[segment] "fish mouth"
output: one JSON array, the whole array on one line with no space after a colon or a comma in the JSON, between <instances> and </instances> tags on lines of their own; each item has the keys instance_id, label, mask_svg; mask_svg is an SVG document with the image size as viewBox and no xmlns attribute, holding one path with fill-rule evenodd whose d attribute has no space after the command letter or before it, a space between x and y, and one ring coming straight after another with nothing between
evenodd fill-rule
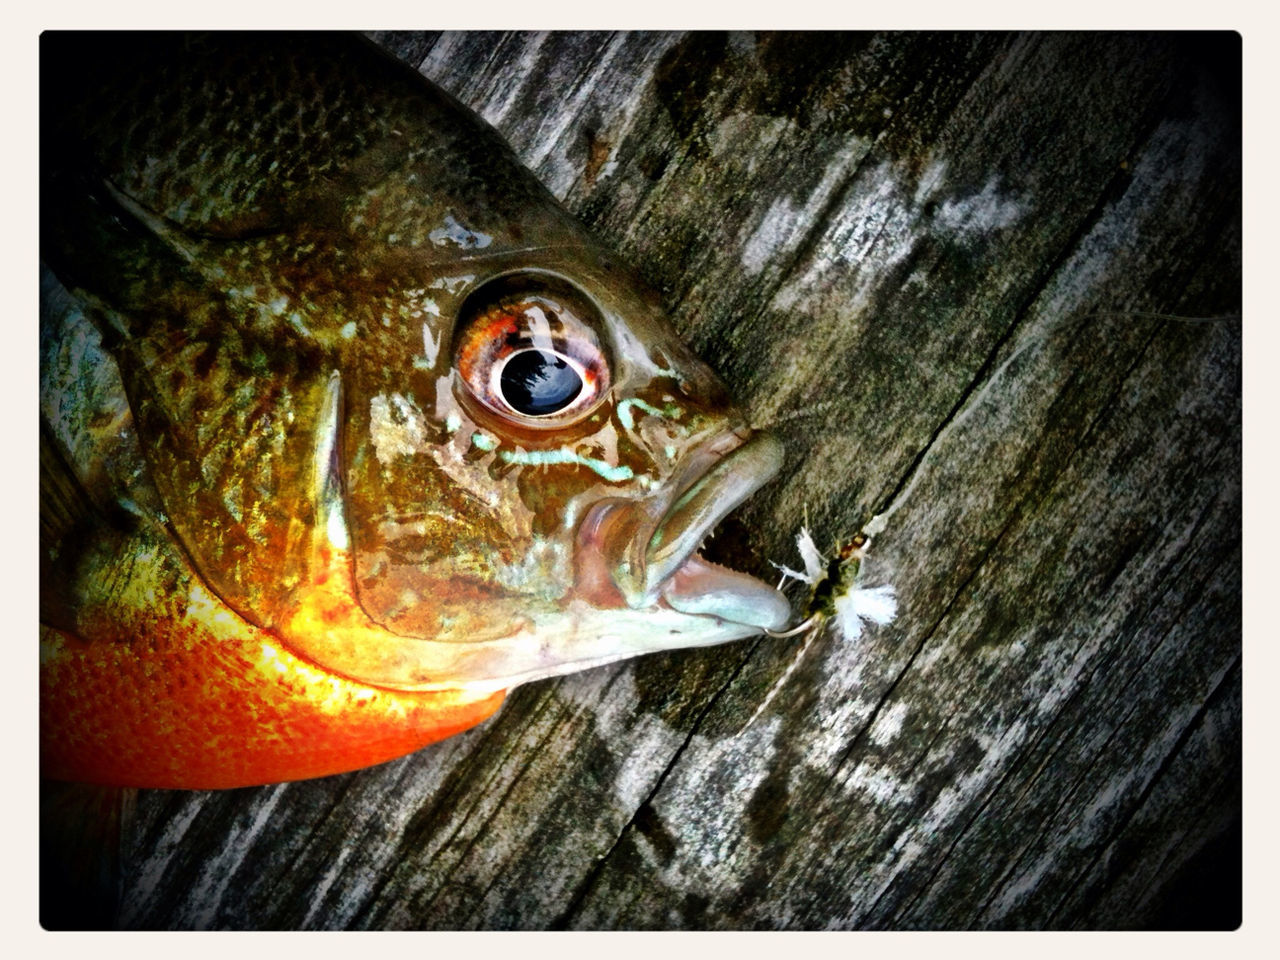
<instances>
[{"instance_id":1,"label":"fish mouth","mask_svg":"<svg viewBox=\"0 0 1280 960\"><path fill-rule=\"evenodd\" d=\"M745 625L761 631L781 629L791 618L790 604L780 592L752 576L709 561L698 553L705 538L722 519L775 476L782 466L783 446L774 436L760 432L744 442L737 434L724 435L694 456L696 477L680 487L656 522L633 502L600 504L584 522L579 541L604 562L594 566L580 586L593 585L597 598L603 590L620 597L633 609L663 604L679 612ZM613 564L605 560L610 540L621 552ZM711 458L711 466L697 470Z\"/></svg>"}]
</instances>

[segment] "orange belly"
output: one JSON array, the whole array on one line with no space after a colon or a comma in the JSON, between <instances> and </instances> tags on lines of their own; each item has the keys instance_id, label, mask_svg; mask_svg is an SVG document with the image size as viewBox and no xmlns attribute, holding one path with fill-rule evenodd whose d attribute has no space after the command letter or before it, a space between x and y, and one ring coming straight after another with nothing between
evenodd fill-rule
<instances>
[{"instance_id":1,"label":"orange belly","mask_svg":"<svg viewBox=\"0 0 1280 960\"><path fill-rule=\"evenodd\" d=\"M500 707L505 691L482 694L461 691L403 692L366 686L320 670L285 650L274 637L224 612L214 621L193 615L152 625L144 640L87 643L57 629L41 626L41 767L45 777L122 786L203 789L226 788L324 776L391 760L480 723Z\"/></svg>"}]
</instances>

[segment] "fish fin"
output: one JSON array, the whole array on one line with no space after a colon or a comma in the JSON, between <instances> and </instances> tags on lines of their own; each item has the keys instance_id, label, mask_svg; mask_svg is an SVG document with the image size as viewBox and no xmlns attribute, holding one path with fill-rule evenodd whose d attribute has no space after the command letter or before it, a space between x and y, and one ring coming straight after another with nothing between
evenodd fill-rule
<instances>
[{"instance_id":1,"label":"fish fin","mask_svg":"<svg viewBox=\"0 0 1280 960\"><path fill-rule=\"evenodd\" d=\"M164 292L199 286L200 280L185 246L174 244L173 230L156 231L157 217L148 217L138 204L124 205L122 196L98 170L54 169L46 174L41 193L53 198L43 211L41 254L64 286L85 303L97 303L115 328L147 324L147 307Z\"/></svg>"},{"instance_id":2,"label":"fish fin","mask_svg":"<svg viewBox=\"0 0 1280 960\"><path fill-rule=\"evenodd\" d=\"M179 227L156 212L117 188L110 180L104 178L101 183L103 192L107 195L118 209L125 212L149 234L162 242L164 246L176 254L188 264L197 265L197 256L192 238Z\"/></svg>"},{"instance_id":3,"label":"fish fin","mask_svg":"<svg viewBox=\"0 0 1280 960\"><path fill-rule=\"evenodd\" d=\"M132 826L136 804L137 789L99 786L42 780L40 790L39 922L45 930L102 930L118 928L121 897L124 837Z\"/></svg>"},{"instance_id":4,"label":"fish fin","mask_svg":"<svg viewBox=\"0 0 1280 960\"><path fill-rule=\"evenodd\" d=\"M72 467L60 444L42 421L40 428L39 509L40 541L40 578L39 611L41 622L79 635L81 626L79 613L84 603L78 589L78 572L87 557L128 535L136 525L136 519L117 506L115 510L105 509L93 499Z\"/></svg>"},{"instance_id":5,"label":"fish fin","mask_svg":"<svg viewBox=\"0 0 1280 960\"><path fill-rule=\"evenodd\" d=\"M118 601L120 587L130 579L136 559L144 557L151 577L161 576L171 583L182 581L182 561L176 556L171 534L153 518L139 512L137 505L108 497L95 498L74 468L60 443L43 421L40 430L40 556L39 621L84 641L130 638L111 627L120 612Z\"/></svg>"},{"instance_id":6,"label":"fish fin","mask_svg":"<svg viewBox=\"0 0 1280 960\"><path fill-rule=\"evenodd\" d=\"M316 431L316 443L313 456L313 492L317 522L315 526L316 537L327 541L332 548L342 551L349 550L350 538L346 522L341 468L342 462L341 432L343 405L342 380L339 372L334 369L327 382Z\"/></svg>"},{"instance_id":7,"label":"fish fin","mask_svg":"<svg viewBox=\"0 0 1280 960\"><path fill-rule=\"evenodd\" d=\"M39 609L41 622L76 632L78 625L77 611L79 603L75 588L77 580L75 573L86 551L101 538L106 519L70 466L59 444L42 421L40 427L39 502L40 549L40 578Z\"/></svg>"},{"instance_id":8,"label":"fish fin","mask_svg":"<svg viewBox=\"0 0 1280 960\"><path fill-rule=\"evenodd\" d=\"M39 522L43 557L46 550L57 547L68 535L98 521L98 510L69 465L58 445L42 421L39 433Z\"/></svg>"}]
</instances>

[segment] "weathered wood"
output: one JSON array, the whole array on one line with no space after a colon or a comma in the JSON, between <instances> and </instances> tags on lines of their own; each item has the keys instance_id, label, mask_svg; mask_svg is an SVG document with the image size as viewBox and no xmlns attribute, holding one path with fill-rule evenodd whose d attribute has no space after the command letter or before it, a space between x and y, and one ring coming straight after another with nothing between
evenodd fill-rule
<instances>
[{"instance_id":1,"label":"weathered wood","mask_svg":"<svg viewBox=\"0 0 1280 960\"><path fill-rule=\"evenodd\" d=\"M491 120L554 191L659 287L682 334L718 369L759 424L775 424L789 444L786 474L725 523L711 550L760 576L795 559L793 537L806 519L823 549L855 532L872 513L892 510L865 569L868 583L894 583L901 615L855 642L764 640L644 659L520 689L484 726L384 767L317 781L219 793L141 792L126 844L120 926L132 928L1104 928L1235 923L1239 896L1170 917L1163 904L1189 893L1186 865L1238 857L1240 794L1240 330L1236 315L1240 304L1239 39L1236 35L390 34L376 37ZM747 724L780 679L778 696Z\"/></svg>"}]
</instances>

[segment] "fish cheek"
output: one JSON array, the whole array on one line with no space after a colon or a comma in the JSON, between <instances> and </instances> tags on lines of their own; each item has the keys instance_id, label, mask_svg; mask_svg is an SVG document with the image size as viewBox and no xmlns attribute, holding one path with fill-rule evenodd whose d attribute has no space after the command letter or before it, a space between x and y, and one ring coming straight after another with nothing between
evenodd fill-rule
<instances>
[{"instance_id":1,"label":"fish cheek","mask_svg":"<svg viewBox=\"0 0 1280 960\"><path fill-rule=\"evenodd\" d=\"M365 445L350 458L347 474L346 510L354 559L355 590L360 605L373 621L401 635L429 638L463 620L471 631L491 631L499 626L488 613L505 594L497 582L497 568L511 559L517 542L527 538L527 523L503 514L500 498L476 487L474 471L461 475L470 483L465 487L432 457L431 451L445 445L422 444L414 449L392 449L384 436L381 446Z\"/></svg>"},{"instance_id":2,"label":"fish cheek","mask_svg":"<svg viewBox=\"0 0 1280 960\"><path fill-rule=\"evenodd\" d=\"M561 463L519 467L516 481L520 499L531 515L531 533L546 540L563 540L567 545L573 536L576 525L589 506L596 501L617 496L636 497L643 495L643 489L629 479L637 473L633 466L623 462L615 467L602 459L598 449L580 444L574 452L585 462L607 472L619 469L626 471L627 482L608 482L585 463Z\"/></svg>"},{"instance_id":3,"label":"fish cheek","mask_svg":"<svg viewBox=\"0 0 1280 960\"><path fill-rule=\"evenodd\" d=\"M519 470L517 484L520 498L532 515L532 534L550 539L560 536L565 527L572 498L598 482L597 478L586 479L582 477L583 469L566 466L559 466L543 470L526 468Z\"/></svg>"},{"instance_id":4,"label":"fish cheek","mask_svg":"<svg viewBox=\"0 0 1280 960\"><path fill-rule=\"evenodd\" d=\"M461 640L505 631L506 623L500 615L504 598L502 591L478 578L460 574L459 556L441 555L435 560L415 561L409 553L416 545L418 538L408 537L388 546L385 552L369 554L362 551L358 556L356 568L357 596L362 607L374 622L399 635L427 639L446 639ZM463 556L471 552L463 546Z\"/></svg>"}]
</instances>

